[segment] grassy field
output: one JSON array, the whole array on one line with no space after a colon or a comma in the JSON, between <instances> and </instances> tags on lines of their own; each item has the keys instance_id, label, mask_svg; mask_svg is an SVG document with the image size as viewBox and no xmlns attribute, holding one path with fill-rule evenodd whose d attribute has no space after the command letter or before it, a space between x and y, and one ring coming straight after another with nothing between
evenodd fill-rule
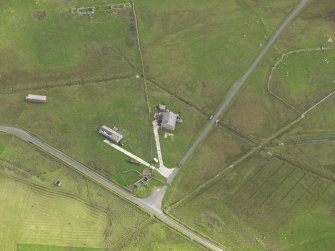
<instances>
[{"instance_id":1,"label":"grassy field","mask_svg":"<svg viewBox=\"0 0 335 251\"><path fill-rule=\"evenodd\" d=\"M202 247L190 242L186 242L184 237L178 234L174 231L161 224L157 222L155 222L142 229L143 230L135 235L129 243L123 246L119 250L128 251L152 250L165 251L165 250L178 251L182 250L189 251L207 250Z\"/></svg>"},{"instance_id":2,"label":"grassy field","mask_svg":"<svg viewBox=\"0 0 335 251\"><path fill-rule=\"evenodd\" d=\"M107 226L108 217L104 209L94 207L79 200L46 190L19 182L1 176L2 192L0 197L1 203L0 211L3 216L1 222L2 227L1 242L1 246L7 250L16 250L16 242L27 243L33 242L38 243L50 243L54 245L77 246L99 247L103 245L104 237Z\"/></svg>"},{"instance_id":3,"label":"grassy field","mask_svg":"<svg viewBox=\"0 0 335 251\"><path fill-rule=\"evenodd\" d=\"M197 153L187 164L168 193L165 205L171 214L197 231L219 242L232 250L331 250L335 244L334 203L335 186L332 178L334 167L334 160L332 156L334 143L292 145L279 143L311 138L330 137L334 136L334 96L324 103L258 153L253 158L226 171L200 190L192 194L201 183L193 186L193 181L202 176L196 171L213 165L204 165L203 160L207 163L211 156L217 156L231 148L224 147L222 139L212 143L210 134ZM292 50L334 46L327 39L335 37L333 32L334 22L330 14L333 10L332 2L328 0L320 0L312 3L292 24L266 56L247 81L240 94L222 117L223 121L238 132L257 142L262 142L296 119L299 115L289 107L269 95L267 91L267 83L272 67L284 54ZM331 66L333 56L331 52L295 54L285 59L273 76L279 95L285 95L302 110L333 90ZM280 156L271 158L267 151ZM330 63L324 61L329 57ZM289 78L285 76L289 70ZM209 179L203 178L202 183ZM183 189L188 192L183 194Z\"/></svg>"},{"instance_id":4,"label":"grassy field","mask_svg":"<svg viewBox=\"0 0 335 251\"><path fill-rule=\"evenodd\" d=\"M84 247L79 248L75 247L67 247L51 246L37 245L23 244L19 244L17 250L18 251L105 251L106 249L87 248L82 248Z\"/></svg>"},{"instance_id":5,"label":"grassy field","mask_svg":"<svg viewBox=\"0 0 335 251\"><path fill-rule=\"evenodd\" d=\"M304 140L315 139L331 138L335 137L335 131L333 125L335 122L334 111L334 106L335 98L331 97L310 113L290 130L279 138L274 141L270 148L270 150L287 157L300 163L306 163L313 167L315 171L325 173L325 175L334 176L335 172L335 160L333 154L335 145L334 142L298 143Z\"/></svg>"},{"instance_id":6,"label":"grassy field","mask_svg":"<svg viewBox=\"0 0 335 251\"><path fill-rule=\"evenodd\" d=\"M154 79L173 92L211 113L215 111L232 84L241 77L265 44L270 35L298 1L287 0L283 1L265 1L231 0L225 1L213 0L204 2L200 1L170 1L158 2L150 0L146 0L136 3L138 14L145 64L148 78Z\"/></svg>"},{"instance_id":7,"label":"grassy field","mask_svg":"<svg viewBox=\"0 0 335 251\"><path fill-rule=\"evenodd\" d=\"M287 56L275 69L270 84L270 88L274 94L285 100L299 110L304 111L309 108L331 92L335 90L335 75L333 71L335 63L335 51L313 51L311 52L303 52Z\"/></svg>"},{"instance_id":8,"label":"grassy field","mask_svg":"<svg viewBox=\"0 0 335 251\"><path fill-rule=\"evenodd\" d=\"M105 250L106 246L110 250L120 250L120 248L134 248L138 250L146 250L150 237L160 237L160 244L156 247L170 247L177 251L180 246L192 250L198 250L197 246L183 237L167 228L142 211L123 200L56 160L29 144L9 135L0 134L0 177L2 188L0 195L0 210L2 215L0 227L0 249L8 250L47 251L75 250L82 251ZM55 187L54 182L57 178L62 181L62 187ZM140 233L143 238L137 240ZM16 243L20 244L16 250Z\"/></svg>"},{"instance_id":9,"label":"grassy field","mask_svg":"<svg viewBox=\"0 0 335 251\"><path fill-rule=\"evenodd\" d=\"M174 184L171 188L165 200L165 205L168 206L175 203L188 194L204 182L213 177L218 173L228 167L232 162L240 157L252 148L245 143L238 139L237 139L230 135L221 128L215 128L215 130L211 132L206 141L194 154L185 168L181 170L174 182Z\"/></svg>"},{"instance_id":10,"label":"grassy field","mask_svg":"<svg viewBox=\"0 0 335 251\"><path fill-rule=\"evenodd\" d=\"M0 62L3 67L0 71L1 79L1 93L38 86L52 85L73 80L109 78L127 75L134 75L137 68L136 60L137 56L136 37L133 27L133 21L131 8L119 12L113 16L107 12L96 11L93 16L72 14L71 7L90 7L122 2L123 1L87 1L83 0L69 1L38 1L28 0L24 2L16 0L0 1L2 9L0 16L2 22L0 40Z\"/></svg>"},{"instance_id":11,"label":"grassy field","mask_svg":"<svg viewBox=\"0 0 335 251\"><path fill-rule=\"evenodd\" d=\"M288 124L296 118L297 114L288 107L277 101L266 92L267 83L272 67L281 58L283 54L293 50L317 48L322 45L325 47L332 47L334 44L326 42L331 37L335 37L333 27L334 23L327 13L331 13L334 8L331 0L322 0L312 2L305 11L301 13L284 32L265 58L250 77L240 95L232 105L223 118L227 123L238 131L257 139L263 139L270 136L284 126ZM324 54L297 54L293 56L293 67L297 67L295 72L304 72L305 74L296 74L290 69L289 78L293 77L287 89L283 90L287 94L289 90L296 90L294 98L300 97L301 102L300 107L308 107L308 102L312 103L325 93L324 88L331 89L331 80L332 72L326 67L322 69L322 73L316 70L327 63L323 61L320 65L321 56L326 54L330 56L331 52L327 52ZM315 84L320 83L323 78L325 81L321 83L323 88L312 95L308 96L311 90L315 90L314 85L307 85L305 81L306 75L311 76ZM283 67L280 72L285 75L287 73ZM303 65L298 64L304 60ZM313 58L320 60L315 62ZM308 100L302 100L304 96ZM325 77L323 73L327 74Z\"/></svg>"},{"instance_id":12,"label":"grassy field","mask_svg":"<svg viewBox=\"0 0 335 251\"><path fill-rule=\"evenodd\" d=\"M129 79L78 86L49 88L38 91L48 96L48 103L44 105L31 104L24 102L24 93L8 95L1 98L2 108L0 108L1 116L0 123L22 127L91 168L96 170L111 180L121 172L134 168L134 166L126 162L128 158L103 142L103 137L98 134L98 130L102 124L112 127L116 126L124 137L124 147L139 156L147 160L151 160L151 148L149 138L151 124L149 124L142 86L134 80ZM135 167L141 172L144 167Z\"/></svg>"},{"instance_id":13,"label":"grassy field","mask_svg":"<svg viewBox=\"0 0 335 251\"><path fill-rule=\"evenodd\" d=\"M277 159L268 159L254 158L245 164L234 168L228 173L220 178L204 191L182 204L173 211L174 215L200 232L219 241L234 250L256 250L269 249L274 250L278 249L289 250L331 250L334 245L335 227L335 220L333 216L335 187L333 182L307 172Z\"/></svg>"},{"instance_id":14,"label":"grassy field","mask_svg":"<svg viewBox=\"0 0 335 251\"><path fill-rule=\"evenodd\" d=\"M279 39L277 43L276 48L285 52L297 49L308 48L314 48L322 46L327 47L331 47L335 44L327 42L331 38L335 41L334 21L331 13L334 13L335 7L332 0L314 0L292 23L285 31Z\"/></svg>"},{"instance_id":15,"label":"grassy field","mask_svg":"<svg viewBox=\"0 0 335 251\"><path fill-rule=\"evenodd\" d=\"M11 222L0 225L12 228L12 232L6 232L4 228L1 244L11 242L45 244L64 246L75 246L90 247L105 247L123 238L133 229L149 218L146 214L92 182L70 168L55 160L31 145L14 137L8 141L8 135L0 157L2 183L9 186L3 186L7 191L1 199L1 209L6 211ZM21 211L20 207L11 211L5 205L17 206L17 204L11 205L11 200L25 207ZM62 187L55 187L54 182L57 178L62 181ZM27 220L21 228L14 223L21 220ZM17 218L18 212L25 219ZM92 229L92 234L86 231L87 228ZM15 187L21 188L16 192ZM58 226L57 217L60 217ZM93 238L87 238L88 234ZM78 214L78 218L74 214ZM13 214L8 213L13 211Z\"/></svg>"},{"instance_id":16,"label":"grassy field","mask_svg":"<svg viewBox=\"0 0 335 251\"><path fill-rule=\"evenodd\" d=\"M84 164L100 173L109 179L121 185L126 185L121 175L126 171L134 169L142 173L144 167L132 165L127 162L129 158L102 142L103 138L98 134L98 130L101 125L105 124L111 127L116 126L124 136L124 148L147 161L151 161L152 157L156 155L156 151L151 122L148 117L143 88L141 84L134 79L125 79L80 85L40 89L38 93L48 95L48 103L44 105L31 104L24 102L24 92L3 96L0 101L2 105L0 123L24 128L50 144L63 151ZM159 133L165 164L168 168L176 166L182 157L206 122L207 118L196 110L169 94L150 84L149 89L150 104L152 111L150 115L153 121L155 107L160 103L166 103L171 110L182 113L184 123L178 125L174 136L164 137L164 132ZM180 150L175 151L176 147Z\"/></svg>"},{"instance_id":17,"label":"grassy field","mask_svg":"<svg viewBox=\"0 0 335 251\"><path fill-rule=\"evenodd\" d=\"M297 118L297 113L284 105L268 94L266 90L267 82L271 68L271 61L267 58L257 67L255 71L250 77L239 95L221 119L226 123L237 131L255 140L263 140L268 137L269 137L281 128Z\"/></svg>"}]
</instances>

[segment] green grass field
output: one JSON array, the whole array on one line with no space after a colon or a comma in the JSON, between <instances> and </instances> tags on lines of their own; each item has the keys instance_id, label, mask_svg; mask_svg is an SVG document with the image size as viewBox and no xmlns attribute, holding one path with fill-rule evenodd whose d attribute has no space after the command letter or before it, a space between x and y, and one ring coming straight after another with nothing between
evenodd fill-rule
<instances>
[{"instance_id":1,"label":"green grass field","mask_svg":"<svg viewBox=\"0 0 335 251\"><path fill-rule=\"evenodd\" d=\"M333 1L331 0L314 0L294 21L286 30L284 34L280 37L277 43L276 48L280 50L284 50L285 52L297 49L308 48L314 48L322 46L327 47L331 47L335 45L328 42L330 36L334 41L335 35L334 28L334 21L331 14L334 10Z\"/></svg>"},{"instance_id":2,"label":"green grass field","mask_svg":"<svg viewBox=\"0 0 335 251\"><path fill-rule=\"evenodd\" d=\"M103 6L128 1L124 0L74 0L66 1L0 0L2 25L0 29L0 124L21 127L120 185L127 186L139 178L136 172L126 173L131 170L142 172L144 167L128 164L128 158L104 143L97 131L101 125L116 126L125 137L124 147L150 163L156 153L151 122L156 104L165 103L171 111L181 112L185 122L177 126L173 136L160 135L164 162L167 167L175 167L204 127L209 116L215 112L232 84L241 78L273 33L300 0L264 1L242 0L176 1L143 0L135 2L147 87L143 78L134 78L143 71L137 40L136 25L132 8L126 8L113 13L100 11ZM315 0L292 22L247 81L245 86L221 119L227 125L213 129L173 183L164 201L166 211L193 229L230 250L331 250L335 246L334 187L334 142L303 145L293 145L286 142L310 138L334 136L334 96L319 106L298 123L241 163L226 168L298 117L298 113L267 93L267 81L273 66L283 54L293 50L335 46L331 40L335 38L332 0ZM0 214L0 248L7 250L35 251L152 250L201 250L202 248L138 209L30 144L12 136L0 134ZM273 73L272 90L300 110L304 110L334 89L333 66L334 52L318 52L293 54L285 59ZM39 105L26 103L23 98L29 93L48 95L48 104ZM161 181L153 181L145 188L134 192L139 197L148 196L153 188L161 185ZM90 16L70 12L73 7L96 7L95 13ZM55 179L62 179L62 187L54 186ZM199 186L209 180L208 184L198 191Z\"/></svg>"},{"instance_id":3,"label":"green grass field","mask_svg":"<svg viewBox=\"0 0 335 251\"><path fill-rule=\"evenodd\" d=\"M333 213L335 187L333 182L319 177L276 159L268 160L255 158L241 166L237 166L200 193L183 203L171 213L200 232L216 240L234 250L282 249L287 250L316 250L331 250L334 244L335 229Z\"/></svg>"},{"instance_id":4,"label":"green grass field","mask_svg":"<svg viewBox=\"0 0 335 251\"><path fill-rule=\"evenodd\" d=\"M200 1L170 1L158 2L150 0L137 2L137 8L143 47L144 59L148 78L154 79L171 91L211 113L215 111L232 84L239 79L251 64L253 60L260 51L271 34L298 1L265 1L231 0L225 1L213 0L204 2Z\"/></svg>"},{"instance_id":5,"label":"green grass field","mask_svg":"<svg viewBox=\"0 0 335 251\"><path fill-rule=\"evenodd\" d=\"M273 93L286 101L302 112L308 109L313 105L333 91L335 90L335 75L333 71L335 63L335 51L313 51L311 52L303 52L287 56L275 69L270 84L270 88Z\"/></svg>"},{"instance_id":6,"label":"green grass field","mask_svg":"<svg viewBox=\"0 0 335 251\"><path fill-rule=\"evenodd\" d=\"M8 241L22 243L45 244L60 246L83 246L85 242L88 247L104 247L121 239L144 221L148 220L149 216L101 187L58 161L50 157L30 144L13 137L1 135L3 151L0 156L0 171L3 183L8 182L8 188L4 185L6 192L0 201L15 201L24 205L27 211L22 210L22 216L30 215L23 227L7 224L1 224L13 228L13 235L1 235ZM11 214L9 209L1 207L1 210L8 210L8 218L15 223L18 209ZM57 178L62 181L62 187L55 187L54 182ZM87 238L88 232L84 228L90 228L92 223L92 238ZM78 214L78 220L69 225L68 220L77 217L72 214ZM59 225L52 226L58 217L60 218ZM40 228L36 218L41 213ZM15 194L20 194L15 200ZM14 187L20 188L17 192ZM37 232L32 231L34 226ZM6 202L0 205L6 206ZM36 227L34 222L36 220Z\"/></svg>"},{"instance_id":7,"label":"green grass field","mask_svg":"<svg viewBox=\"0 0 335 251\"><path fill-rule=\"evenodd\" d=\"M142 229L142 231L132 238L132 239L128 244L123 246L121 250L128 251L153 250L163 251L167 250L176 251L184 250L189 251L207 250L202 247L185 241L184 237L176 233L176 232L157 222L155 222Z\"/></svg>"},{"instance_id":8,"label":"green grass field","mask_svg":"<svg viewBox=\"0 0 335 251\"><path fill-rule=\"evenodd\" d=\"M207 185L198 190L200 183L193 186L193 182L204 177L203 182L207 181L208 177L193 170L201 170L204 166L211 171L211 165L206 165L213 156L218 157L221 152L226 152L228 148L223 145L224 140L214 143L209 135L197 153L186 165L180 176L176 179L165 200L165 205L167 212L204 235L217 241L231 250L332 250L334 245L335 228L334 219L334 197L335 189L333 179L334 161L332 155L334 143L294 145L279 145L280 143L304 139L334 136L334 98L332 97L310 113L305 118L271 142L259 153L226 171L221 171L221 175L214 179ZM269 95L267 91L267 83L272 67L284 53L297 49L305 49L334 46L326 40L335 36L333 32L334 21L329 14L334 9L330 0L313 1L289 27L252 74L236 99L222 117L223 121L238 132L259 143L263 142L300 116L289 107ZM332 60L327 64L325 57L333 58L332 52L294 54L284 59L285 65L280 65L274 77L277 90L282 95L287 95L290 100L302 110L307 108L333 90ZM277 155L271 159L267 151ZM290 77L285 77L288 70Z\"/></svg>"},{"instance_id":9,"label":"green grass field","mask_svg":"<svg viewBox=\"0 0 335 251\"><path fill-rule=\"evenodd\" d=\"M221 128L215 128L215 130L211 132L206 141L206 143L199 147L185 168L181 170L174 182L174 184L170 190L165 200L166 206L173 204L181 199L203 183L214 176L221 171L225 169L235 160L236 160L252 148L250 146L238 139L230 135Z\"/></svg>"},{"instance_id":10,"label":"green grass field","mask_svg":"<svg viewBox=\"0 0 335 251\"><path fill-rule=\"evenodd\" d=\"M22 183L1 176L2 192L0 197L1 203L1 215L3 215L1 222L2 227L1 242L1 246L10 250L16 250L16 242L27 243L33 242L38 243L51 243L54 245L77 246L99 247L103 244L108 218L105 210L88 205L73 198L60 194Z\"/></svg>"},{"instance_id":11,"label":"green grass field","mask_svg":"<svg viewBox=\"0 0 335 251\"><path fill-rule=\"evenodd\" d=\"M17 250L18 251L105 251L106 249L87 248L81 247L80 248L76 247L69 247L51 246L37 245L23 244L19 244Z\"/></svg>"},{"instance_id":12,"label":"green grass field","mask_svg":"<svg viewBox=\"0 0 335 251\"><path fill-rule=\"evenodd\" d=\"M150 237L159 237L161 242L160 247L169 247L176 251L180 247L190 250L198 250L197 246L185 238L167 228L137 208L91 181L33 146L13 136L0 134L0 177L2 188L0 195L0 210L2 215L0 227L0 247L7 251L15 250L28 251L71 251L96 251L128 249L128 246L137 250L148 250L146 247ZM62 187L55 187L54 182L57 178L62 181ZM140 235L144 236L140 240L135 237Z\"/></svg>"},{"instance_id":13,"label":"green grass field","mask_svg":"<svg viewBox=\"0 0 335 251\"><path fill-rule=\"evenodd\" d=\"M48 103L44 105L37 105L24 102L24 94L6 95L1 100L2 105L0 123L22 127L91 168L96 170L111 180L121 172L134 168L134 166L126 162L128 158L103 142L103 137L99 135L98 130L104 124L111 127L117 127L124 136L124 147L139 156L147 160L151 159L151 148L149 138L149 132L151 124L149 124L142 86L134 80L120 80L95 84L87 84L83 86L60 87L44 89L39 92L48 96ZM144 167L135 167L141 172Z\"/></svg>"},{"instance_id":14,"label":"green grass field","mask_svg":"<svg viewBox=\"0 0 335 251\"><path fill-rule=\"evenodd\" d=\"M2 9L0 16L2 22L0 40L0 61L3 66L0 71L1 77L1 93L9 92L18 89L57 84L59 82L68 82L72 80L93 79L105 77L115 77L127 75L135 75L137 51L135 34L131 27L133 26L132 12L131 8L114 16L108 13L97 11L92 17L75 15L71 13L71 7L85 7L123 2L121 1L50 1L36 1L30 0L23 2L18 0L0 1Z\"/></svg>"}]
</instances>

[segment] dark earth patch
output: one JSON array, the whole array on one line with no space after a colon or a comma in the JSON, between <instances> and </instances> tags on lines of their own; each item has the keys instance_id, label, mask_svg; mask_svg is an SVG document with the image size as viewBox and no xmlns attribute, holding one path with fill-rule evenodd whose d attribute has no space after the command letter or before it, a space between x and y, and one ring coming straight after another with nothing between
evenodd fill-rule
<instances>
[{"instance_id":1,"label":"dark earth patch","mask_svg":"<svg viewBox=\"0 0 335 251\"><path fill-rule=\"evenodd\" d=\"M36 11L33 13L33 17L37 20L40 21L44 19L47 15L46 11Z\"/></svg>"}]
</instances>

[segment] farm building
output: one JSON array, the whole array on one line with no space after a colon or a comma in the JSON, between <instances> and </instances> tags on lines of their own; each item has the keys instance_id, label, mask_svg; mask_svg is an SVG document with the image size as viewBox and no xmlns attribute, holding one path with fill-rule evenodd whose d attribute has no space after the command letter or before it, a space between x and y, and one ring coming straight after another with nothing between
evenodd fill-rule
<instances>
[{"instance_id":1,"label":"farm building","mask_svg":"<svg viewBox=\"0 0 335 251\"><path fill-rule=\"evenodd\" d=\"M178 115L172 112L168 111L164 112L162 112L161 117L161 127L166 130L170 131L174 131L176 126L177 120Z\"/></svg>"},{"instance_id":2,"label":"farm building","mask_svg":"<svg viewBox=\"0 0 335 251\"><path fill-rule=\"evenodd\" d=\"M123 136L119 133L112 129L104 125L100 128L99 133L102 135L106 137L111 140L111 141L115 143L120 144L122 139L123 139Z\"/></svg>"},{"instance_id":3,"label":"farm building","mask_svg":"<svg viewBox=\"0 0 335 251\"><path fill-rule=\"evenodd\" d=\"M163 112L166 111L166 105L160 104L159 103L158 108L159 112Z\"/></svg>"},{"instance_id":4,"label":"farm building","mask_svg":"<svg viewBox=\"0 0 335 251\"><path fill-rule=\"evenodd\" d=\"M38 95L28 94L25 99L27 100L25 101L36 103L45 103L47 102L47 98L46 96Z\"/></svg>"}]
</instances>

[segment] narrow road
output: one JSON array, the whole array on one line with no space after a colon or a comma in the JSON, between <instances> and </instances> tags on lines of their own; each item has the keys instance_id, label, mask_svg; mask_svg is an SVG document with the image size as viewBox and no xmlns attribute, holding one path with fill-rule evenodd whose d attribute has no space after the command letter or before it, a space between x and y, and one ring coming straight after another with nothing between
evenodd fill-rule
<instances>
[{"instance_id":1,"label":"narrow road","mask_svg":"<svg viewBox=\"0 0 335 251\"><path fill-rule=\"evenodd\" d=\"M109 181L100 175L70 157L62 152L58 150L34 136L31 135L22 129L4 126L0 126L0 132L14 135L35 145L50 154L61 160L69 165L81 173L87 176L103 186L108 189L111 190L120 196L142 208L172 228L175 229L193 240L212 250L218 251L222 251L222 249L213 244L204 238L195 233L184 226L180 224L173 219L163 213L160 208L160 198L153 198L148 200L143 200L136 197L129 193L125 190ZM162 192L164 193L165 189L163 187ZM158 199L158 203L156 203Z\"/></svg>"},{"instance_id":2,"label":"narrow road","mask_svg":"<svg viewBox=\"0 0 335 251\"><path fill-rule=\"evenodd\" d=\"M266 54L276 41L284 30L294 19L298 14L307 4L311 2L311 0L302 0L297 6L294 11L290 14L278 29L272 37L248 70L239 81L235 82L234 84L228 93L224 102L218 111L214 116L207 126L196 140L180 162L178 166L170 176L168 180L169 185L173 180L181 168L190 157L209 132L215 123L215 122L223 113L231 103L234 98L238 93L241 88L246 82L246 81Z\"/></svg>"}]
</instances>

